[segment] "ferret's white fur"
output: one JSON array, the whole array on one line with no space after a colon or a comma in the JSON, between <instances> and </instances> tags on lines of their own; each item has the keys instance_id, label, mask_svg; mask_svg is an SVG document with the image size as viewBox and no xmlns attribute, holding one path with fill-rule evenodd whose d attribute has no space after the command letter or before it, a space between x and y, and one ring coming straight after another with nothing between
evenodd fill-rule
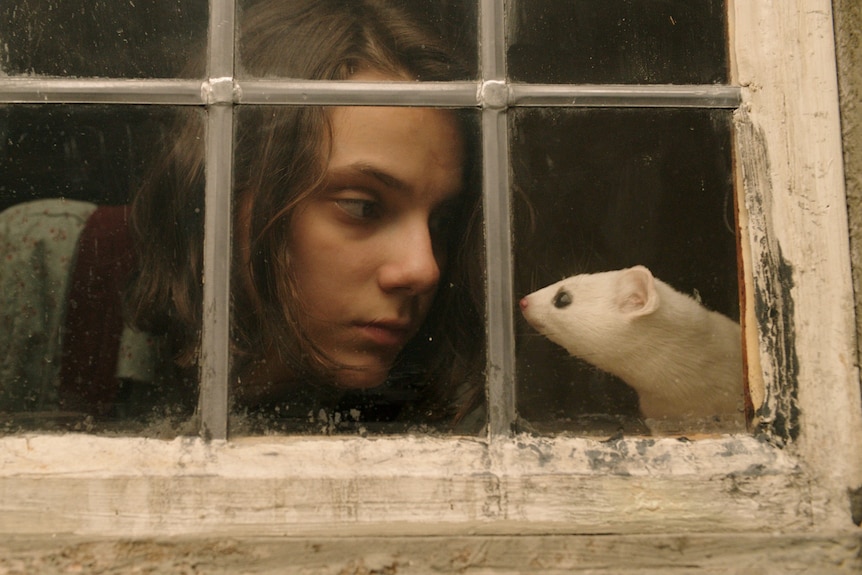
<instances>
[{"instance_id":1,"label":"ferret's white fur","mask_svg":"<svg viewBox=\"0 0 862 575\"><path fill-rule=\"evenodd\" d=\"M638 393L641 414L648 419L714 418L728 415L739 417L743 409L742 356L740 326L722 314L707 309L692 298L679 292L653 276L646 267L636 266L622 270L573 276L532 293L520 300L523 316L536 330L574 355L622 379ZM572 302L561 307L555 307L555 300L562 291L568 292Z\"/></svg>"}]
</instances>

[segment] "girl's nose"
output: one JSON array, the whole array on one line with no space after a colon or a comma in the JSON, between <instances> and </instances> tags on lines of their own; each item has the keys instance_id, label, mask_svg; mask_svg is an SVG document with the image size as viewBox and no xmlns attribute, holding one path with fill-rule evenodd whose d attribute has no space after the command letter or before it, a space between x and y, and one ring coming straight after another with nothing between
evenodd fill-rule
<instances>
[{"instance_id":1,"label":"girl's nose","mask_svg":"<svg viewBox=\"0 0 862 575\"><path fill-rule=\"evenodd\" d=\"M390 244L386 250L387 256L379 271L379 284L384 291L403 290L413 295L423 294L437 287L440 277L440 268L427 222L406 225L390 239Z\"/></svg>"}]
</instances>

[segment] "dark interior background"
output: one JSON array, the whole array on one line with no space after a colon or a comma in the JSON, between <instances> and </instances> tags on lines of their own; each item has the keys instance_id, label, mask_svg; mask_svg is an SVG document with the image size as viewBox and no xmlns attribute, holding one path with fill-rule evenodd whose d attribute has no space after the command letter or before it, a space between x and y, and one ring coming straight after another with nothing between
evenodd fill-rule
<instances>
[{"instance_id":1,"label":"dark interior background","mask_svg":"<svg viewBox=\"0 0 862 575\"><path fill-rule=\"evenodd\" d=\"M4 0L0 5L0 65L6 74L76 77L164 78L179 77L203 77L203 66L189 66L195 52L206 37L208 14L208 0L137 0L133 2L110 0Z\"/></svg>"},{"instance_id":2,"label":"dark interior background","mask_svg":"<svg viewBox=\"0 0 862 575\"><path fill-rule=\"evenodd\" d=\"M63 77L167 78L204 77L203 59L196 56L205 45L208 15L207 0L138 0L134 2L99 0L8 0L0 3L0 70L6 75ZM104 204L126 203L156 151L161 149L176 110L160 106L28 105L0 105L0 210L20 202L43 198L62 197Z\"/></svg>"},{"instance_id":3,"label":"dark interior background","mask_svg":"<svg viewBox=\"0 0 862 575\"><path fill-rule=\"evenodd\" d=\"M508 36L508 71L511 81L541 83L706 84L728 82L725 0L510 0L507 22Z\"/></svg>"},{"instance_id":4,"label":"dark interior background","mask_svg":"<svg viewBox=\"0 0 862 575\"><path fill-rule=\"evenodd\" d=\"M126 204L151 167L154 158L174 136L171 131L178 114L203 114L203 110L192 107L75 105L36 106L32 105L0 106L0 211L16 203L45 198L60 197L106 205Z\"/></svg>"}]
</instances>

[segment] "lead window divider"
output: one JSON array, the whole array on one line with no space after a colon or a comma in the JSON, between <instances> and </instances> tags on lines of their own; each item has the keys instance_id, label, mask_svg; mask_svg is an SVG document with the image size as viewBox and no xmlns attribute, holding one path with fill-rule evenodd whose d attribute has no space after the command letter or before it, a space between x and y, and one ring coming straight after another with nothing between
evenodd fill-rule
<instances>
[{"instance_id":1,"label":"lead window divider","mask_svg":"<svg viewBox=\"0 0 862 575\"><path fill-rule=\"evenodd\" d=\"M226 439L228 431L228 404L230 364L230 291L232 152L233 115L231 106L215 105L210 107L207 118L205 208L203 279L203 312L201 340L199 409L202 436L209 439Z\"/></svg>"},{"instance_id":2,"label":"lead window divider","mask_svg":"<svg viewBox=\"0 0 862 575\"><path fill-rule=\"evenodd\" d=\"M516 417L515 378L515 353L513 305L512 238L509 192L507 109L509 94L506 84L505 15L505 4L494 0L480 0L478 7L481 85L477 93L482 109L481 125L483 218L485 227L486 363L487 432L489 441L504 440L511 435L511 429Z\"/></svg>"},{"instance_id":3,"label":"lead window divider","mask_svg":"<svg viewBox=\"0 0 862 575\"><path fill-rule=\"evenodd\" d=\"M234 104L255 105L358 105L470 107L484 104L487 81L423 82L367 82L278 79L236 79L228 73L206 79L130 79L19 77L0 77L0 104L122 104L203 105L212 103L212 84L227 80L232 82L231 98ZM621 107L654 107L737 108L741 102L741 88L733 85L596 85L574 84L525 84L489 78L506 87L506 106Z\"/></svg>"},{"instance_id":4,"label":"lead window divider","mask_svg":"<svg viewBox=\"0 0 862 575\"><path fill-rule=\"evenodd\" d=\"M629 85L543 84L531 84L509 83L509 103L513 106L611 107L639 107L712 108L735 109L741 104L741 88L730 85Z\"/></svg>"},{"instance_id":5,"label":"lead window divider","mask_svg":"<svg viewBox=\"0 0 862 575\"><path fill-rule=\"evenodd\" d=\"M451 82L370 82L313 80L307 81L240 79L237 83L237 95L239 104L340 105L413 106L460 107L474 107L480 103L481 83L473 81Z\"/></svg>"},{"instance_id":6,"label":"lead window divider","mask_svg":"<svg viewBox=\"0 0 862 575\"><path fill-rule=\"evenodd\" d=\"M128 79L19 77L0 76L0 104L149 104L172 105L200 105L206 103L200 79Z\"/></svg>"},{"instance_id":7,"label":"lead window divider","mask_svg":"<svg viewBox=\"0 0 862 575\"><path fill-rule=\"evenodd\" d=\"M486 377L488 408L488 432L491 438L509 436L516 417L515 392L515 348L513 307L515 302L513 281L511 211L509 192L508 169L499 169L508 165L508 145L507 116L503 110L488 108L482 114L483 197L486 243L486 317L487 358Z\"/></svg>"},{"instance_id":8,"label":"lead window divider","mask_svg":"<svg viewBox=\"0 0 862 575\"><path fill-rule=\"evenodd\" d=\"M203 271L203 294L202 309L199 406L201 436L208 439L226 439L228 434L229 389L230 381L230 307L231 211L234 108L233 103L235 94L234 81L235 24L236 0L223 0L210 3L208 69L211 80L205 84L202 93L207 99L206 163Z\"/></svg>"}]
</instances>

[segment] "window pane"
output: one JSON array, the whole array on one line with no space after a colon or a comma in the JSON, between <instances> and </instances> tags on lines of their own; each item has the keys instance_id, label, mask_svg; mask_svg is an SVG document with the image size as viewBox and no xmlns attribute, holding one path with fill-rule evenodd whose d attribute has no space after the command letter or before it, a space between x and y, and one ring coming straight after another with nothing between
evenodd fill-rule
<instances>
[{"instance_id":1,"label":"window pane","mask_svg":"<svg viewBox=\"0 0 862 575\"><path fill-rule=\"evenodd\" d=\"M726 0L512 0L508 18L508 69L511 80L519 82L551 83L698 84L727 83Z\"/></svg>"},{"instance_id":2,"label":"window pane","mask_svg":"<svg viewBox=\"0 0 862 575\"><path fill-rule=\"evenodd\" d=\"M166 329L164 319L173 312L139 307L168 299L196 301L199 281L187 280L185 292L170 274L172 268L194 277L193 267L174 258L157 270L143 265L149 253L187 253L173 245L174 238L187 236L189 221L171 216L171 205L182 202L164 200L170 191L165 185L176 173L168 172L158 157L176 141L175 122L186 121L202 132L203 111L189 108L78 106L10 106L0 108L0 195L5 200L0 215L0 294L0 434L28 429L104 431L156 435L177 433L172 424L189 416L196 401L196 374L178 367L173 346L181 335ZM137 218L140 237L131 230L129 204L137 190L164 192L147 203L149 217ZM195 137L179 146L202 158L202 149ZM156 278L165 286L161 294L140 283L141 278Z\"/></svg>"},{"instance_id":3,"label":"window pane","mask_svg":"<svg viewBox=\"0 0 862 575\"><path fill-rule=\"evenodd\" d=\"M279 2L245 0L240 3L237 75L241 77L277 77L316 80L341 80L351 76L359 69L372 68L391 76L396 71L400 76L392 79L440 81L473 79L477 74L477 10L475 0L404 0L392 2L384 7L377 3L330 1L309 3L302 0ZM404 70L404 61L412 61L411 69Z\"/></svg>"},{"instance_id":4,"label":"window pane","mask_svg":"<svg viewBox=\"0 0 862 575\"><path fill-rule=\"evenodd\" d=\"M203 57L208 21L207 0L139 0L132 2L94 2L90 0L9 0L0 4L0 70L11 75L30 75L90 77L166 78L171 77L202 77L205 69Z\"/></svg>"},{"instance_id":5,"label":"window pane","mask_svg":"<svg viewBox=\"0 0 862 575\"><path fill-rule=\"evenodd\" d=\"M694 296L707 307L738 321L739 314L731 159L731 117L729 111L604 109L600 110L524 109L514 111L510 124L515 198L515 293L520 297L572 275L609 271L642 265L677 291ZM621 425L628 432L645 431L639 416L638 395L628 385L570 354L526 323L520 313L517 338L518 412L531 427L546 431L613 432ZM674 345L691 346L694 355L712 335L682 338L682 322L654 319L659 325L633 321L614 299L618 284L607 278L596 291L571 292L570 301L546 302L558 312L573 313L572 325L592 328L591 332L561 336L591 342L611 333L610 344L599 349L625 349L625 344L649 333L648 344L675 350ZM635 361L638 373L652 374L649 362L654 360L667 369L654 347L638 360L628 354L611 360L617 369ZM691 308L674 300L663 298L664 310ZM742 387L740 363L738 397L741 402ZM677 360L693 357L679 352Z\"/></svg>"},{"instance_id":6,"label":"window pane","mask_svg":"<svg viewBox=\"0 0 862 575\"><path fill-rule=\"evenodd\" d=\"M428 108L259 106L238 108L234 204L236 212L233 299L233 407L232 434L271 432L328 433L401 432L415 430L474 432L484 423L478 405L484 397L484 352L482 233L476 112Z\"/></svg>"},{"instance_id":7,"label":"window pane","mask_svg":"<svg viewBox=\"0 0 862 575\"><path fill-rule=\"evenodd\" d=\"M121 204L130 201L130 191L141 184L160 141L168 136L170 120L178 111L161 107L127 106L120 107L48 105L0 106L0 209L29 200L60 197L103 204Z\"/></svg>"}]
</instances>

